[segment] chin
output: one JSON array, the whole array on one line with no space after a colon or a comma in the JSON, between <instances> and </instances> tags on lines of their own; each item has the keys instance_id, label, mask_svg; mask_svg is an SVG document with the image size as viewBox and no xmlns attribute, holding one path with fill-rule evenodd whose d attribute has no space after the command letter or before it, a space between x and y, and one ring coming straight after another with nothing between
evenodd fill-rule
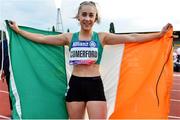
<instances>
[{"instance_id":1,"label":"chin","mask_svg":"<svg viewBox=\"0 0 180 120\"><path fill-rule=\"evenodd\" d=\"M91 30L92 28L92 26L88 26L90 27L84 27L84 30Z\"/></svg>"},{"instance_id":2,"label":"chin","mask_svg":"<svg viewBox=\"0 0 180 120\"><path fill-rule=\"evenodd\" d=\"M92 29L90 28L86 29L83 30L87 31L90 31Z\"/></svg>"},{"instance_id":3,"label":"chin","mask_svg":"<svg viewBox=\"0 0 180 120\"><path fill-rule=\"evenodd\" d=\"M89 31L93 28L83 28L84 31Z\"/></svg>"}]
</instances>

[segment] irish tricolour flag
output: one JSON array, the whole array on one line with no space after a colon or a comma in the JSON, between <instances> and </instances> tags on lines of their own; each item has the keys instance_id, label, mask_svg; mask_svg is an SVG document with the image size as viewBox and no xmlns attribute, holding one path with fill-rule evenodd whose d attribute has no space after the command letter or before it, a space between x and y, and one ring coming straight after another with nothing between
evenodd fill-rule
<instances>
[{"instance_id":1,"label":"irish tricolour flag","mask_svg":"<svg viewBox=\"0 0 180 120\"><path fill-rule=\"evenodd\" d=\"M169 111L170 90L171 88L173 71L172 68L172 30L171 28L163 38L144 43L135 43L106 46L105 45L100 66L100 70L104 84L108 107L108 118L112 119L129 118L167 118ZM65 95L69 78L71 74L72 67L69 65L68 56L69 52L67 47L61 46L57 46L40 44L30 41L14 32L7 25L7 30L10 50L11 70L11 89L10 93L13 106L12 117L17 119L26 118L46 119L50 118L54 119L59 118L68 118L65 102ZM60 33L44 31L32 28L21 26L21 29L35 33L39 33L47 35L56 34Z\"/></svg>"}]
</instances>

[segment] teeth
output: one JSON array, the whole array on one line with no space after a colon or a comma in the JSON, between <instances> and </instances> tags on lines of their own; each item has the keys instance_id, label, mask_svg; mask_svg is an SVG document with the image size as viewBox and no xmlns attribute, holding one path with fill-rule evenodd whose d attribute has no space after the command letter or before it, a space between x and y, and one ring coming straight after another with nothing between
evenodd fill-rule
<instances>
[{"instance_id":1,"label":"teeth","mask_svg":"<svg viewBox=\"0 0 180 120\"><path fill-rule=\"evenodd\" d=\"M83 23L86 25L90 25L90 23Z\"/></svg>"}]
</instances>

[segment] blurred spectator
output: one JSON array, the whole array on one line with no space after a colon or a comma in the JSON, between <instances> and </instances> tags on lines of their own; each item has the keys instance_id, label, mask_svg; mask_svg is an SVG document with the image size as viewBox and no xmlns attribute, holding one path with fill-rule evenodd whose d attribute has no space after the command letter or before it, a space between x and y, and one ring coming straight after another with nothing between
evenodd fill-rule
<instances>
[{"instance_id":1,"label":"blurred spectator","mask_svg":"<svg viewBox=\"0 0 180 120\"><path fill-rule=\"evenodd\" d=\"M176 51L177 55L177 59L180 60L180 48L177 48Z\"/></svg>"},{"instance_id":2,"label":"blurred spectator","mask_svg":"<svg viewBox=\"0 0 180 120\"><path fill-rule=\"evenodd\" d=\"M180 72L180 48L178 48L177 47L176 52L173 53L173 57L174 67L174 71L176 72ZM176 56L176 54L177 54L177 55Z\"/></svg>"},{"instance_id":3,"label":"blurred spectator","mask_svg":"<svg viewBox=\"0 0 180 120\"><path fill-rule=\"evenodd\" d=\"M173 62L174 64L177 60L177 53L175 52L173 52Z\"/></svg>"}]
</instances>

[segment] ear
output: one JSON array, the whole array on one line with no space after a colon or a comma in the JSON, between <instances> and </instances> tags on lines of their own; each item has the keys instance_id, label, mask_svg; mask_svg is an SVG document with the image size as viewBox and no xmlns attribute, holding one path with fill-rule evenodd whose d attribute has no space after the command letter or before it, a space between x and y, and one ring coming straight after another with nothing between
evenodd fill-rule
<instances>
[{"instance_id":1,"label":"ear","mask_svg":"<svg viewBox=\"0 0 180 120\"><path fill-rule=\"evenodd\" d=\"M80 19L78 15L77 17L76 17L79 22L80 20Z\"/></svg>"}]
</instances>

